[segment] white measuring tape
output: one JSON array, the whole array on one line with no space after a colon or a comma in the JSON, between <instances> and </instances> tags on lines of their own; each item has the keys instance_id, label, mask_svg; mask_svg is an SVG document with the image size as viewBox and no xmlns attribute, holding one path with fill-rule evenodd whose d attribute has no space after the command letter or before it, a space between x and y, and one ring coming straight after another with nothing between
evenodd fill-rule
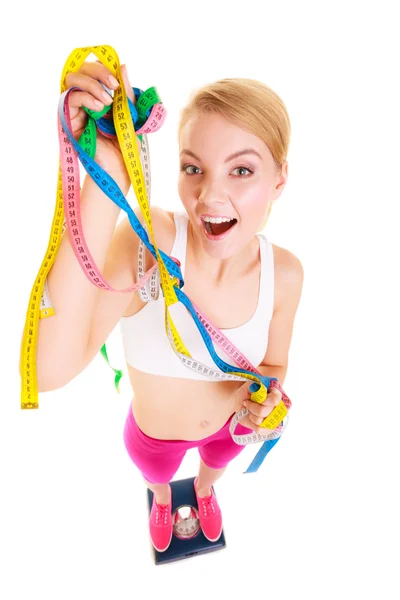
<instances>
[{"instance_id":1,"label":"white measuring tape","mask_svg":"<svg viewBox=\"0 0 400 600\"><path fill-rule=\"evenodd\" d=\"M187 356L181 353L177 350L173 341L173 334L167 321L168 328L167 328L170 344L175 353L185 367L202 375L214 381L240 381L248 383L248 379L240 376L228 374L223 372L218 369L207 366L195 359ZM244 408L235 414L231 421L229 430L234 441L239 445L246 445L254 443L258 443L279 438L288 425L288 413L284 418L281 426L277 427L269 433L265 435L261 435L255 432L238 435L234 433L236 427L249 413L248 409ZM159 299L160 280L158 267L141 290L141 297L143 302L156 301ZM145 248L143 241L140 239L138 254L138 275L139 281L146 271ZM204 321L207 322L206 318L203 316ZM212 331L209 332L213 338ZM172 312L175 307L171 307ZM230 347L234 348L232 343ZM225 340L229 342L225 336Z\"/></svg>"},{"instance_id":2,"label":"white measuring tape","mask_svg":"<svg viewBox=\"0 0 400 600\"><path fill-rule=\"evenodd\" d=\"M185 367L202 375L213 381L238 381L249 383L247 378L222 372L217 368L212 368L194 359L183 354L176 350L171 329L168 322L167 330L170 343L176 355ZM281 424L264 436L255 432L247 434L237 435L233 432L237 426L250 412L244 408L233 416L229 429L233 440L239 445L245 445L262 442L279 438L287 427L288 421L288 413L284 418ZM140 297L143 302L157 301L160 297L160 277L159 266L139 290ZM140 150L140 156L143 169L147 194L150 203L151 180L150 165L150 155L147 135L143 133ZM40 318L45 318L54 315L55 311L51 304L47 282L46 280L40 304ZM138 279L137 284L146 272L145 247L144 242L140 239L138 250L137 271ZM62 236L66 228L66 223L64 218ZM149 233L145 222L143 228ZM213 337L211 330L209 334Z\"/></svg>"}]
</instances>

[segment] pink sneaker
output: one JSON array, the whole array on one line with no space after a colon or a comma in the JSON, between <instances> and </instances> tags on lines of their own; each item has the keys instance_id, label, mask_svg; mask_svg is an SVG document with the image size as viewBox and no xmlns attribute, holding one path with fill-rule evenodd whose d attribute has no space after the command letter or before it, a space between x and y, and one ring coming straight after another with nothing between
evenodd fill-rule
<instances>
[{"instance_id":1,"label":"pink sneaker","mask_svg":"<svg viewBox=\"0 0 400 600\"><path fill-rule=\"evenodd\" d=\"M204 535L209 541L213 542L217 541L221 535L222 531L222 514L213 490L211 487L211 495L206 497L199 497L196 490L197 480L197 476L194 483L194 488L198 505L198 511L200 523Z\"/></svg>"},{"instance_id":2,"label":"pink sneaker","mask_svg":"<svg viewBox=\"0 0 400 600\"><path fill-rule=\"evenodd\" d=\"M155 496L153 493L153 502L150 517L150 536L154 547L158 552L162 552L166 551L170 544L172 537L173 530L172 523L172 507L171 503L165 505L156 503Z\"/></svg>"}]
</instances>

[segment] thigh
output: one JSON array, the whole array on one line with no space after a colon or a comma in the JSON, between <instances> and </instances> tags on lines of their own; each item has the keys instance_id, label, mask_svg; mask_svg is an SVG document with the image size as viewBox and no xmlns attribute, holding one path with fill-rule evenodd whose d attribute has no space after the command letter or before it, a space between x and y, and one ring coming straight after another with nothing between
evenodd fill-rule
<instances>
[{"instance_id":1,"label":"thigh","mask_svg":"<svg viewBox=\"0 0 400 600\"><path fill-rule=\"evenodd\" d=\"M232 416L223 427L203 445L199 447L199 453L204 463L211 468L216 469L224 468L227 464L243 451L245 446L236 444L233 439L229 431L229 427ZM247 434L253 430L251 430L239 424L235 428L235 434Z\"/></svg>"},{"instance_id":2,"label":"thigh","mask_svg":"<svg viewBox=\"0 0 400 600\"><path fill-rule=\"evenodd\" d=\"M131 459L141 472L144 478L151 483L168 483L172 479L179 467L185 455L187 449L184 442L180 443L175 441L165 440L159 440L148 436L143 433L138 426L134 418L131 406L130 406L124 429L123 437L126 449Z\"/></svg>"}]
</instances>

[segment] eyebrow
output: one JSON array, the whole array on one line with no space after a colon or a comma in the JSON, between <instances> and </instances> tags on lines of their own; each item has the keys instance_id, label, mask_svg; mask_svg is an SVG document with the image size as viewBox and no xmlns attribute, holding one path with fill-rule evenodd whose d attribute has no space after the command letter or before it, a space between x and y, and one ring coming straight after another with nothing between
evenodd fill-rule
<instances>
[{"instance_id":1,"label":"eyebrow","mask_svg":"<svg viewBox=\"0 0 400 600\"><path fill-rule=\"evenodd\" d=\"M228 156L224 162L226 163L242 155L248 154L252 154L258 156L263 161L262 157L256 150L248 148L249 149L244 149L236 152ZM191 156L197 160L200 161L202 160L194 153L191 150L185 149L181 151L180 155L184 154L184 153Z\"/></svg>"}]
</instances>

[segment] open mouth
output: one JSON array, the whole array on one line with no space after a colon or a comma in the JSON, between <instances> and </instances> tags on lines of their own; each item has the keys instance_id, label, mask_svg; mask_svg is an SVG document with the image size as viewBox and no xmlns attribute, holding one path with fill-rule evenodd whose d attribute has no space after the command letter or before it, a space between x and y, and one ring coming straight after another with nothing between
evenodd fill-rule
<instances>
[{"instance_id":1,"label":"open mouth","mask_svg":"<svg viewBox=\"0 0 400 600\"><path fill-rule=\"evenodd\" d=\"M228 232L232 230L237 223L237 219L233 219L224 221L219 223L207 221L202 218L203 228L207 238L216 240L224 238Z\"/></svg>"}]
</instances>

